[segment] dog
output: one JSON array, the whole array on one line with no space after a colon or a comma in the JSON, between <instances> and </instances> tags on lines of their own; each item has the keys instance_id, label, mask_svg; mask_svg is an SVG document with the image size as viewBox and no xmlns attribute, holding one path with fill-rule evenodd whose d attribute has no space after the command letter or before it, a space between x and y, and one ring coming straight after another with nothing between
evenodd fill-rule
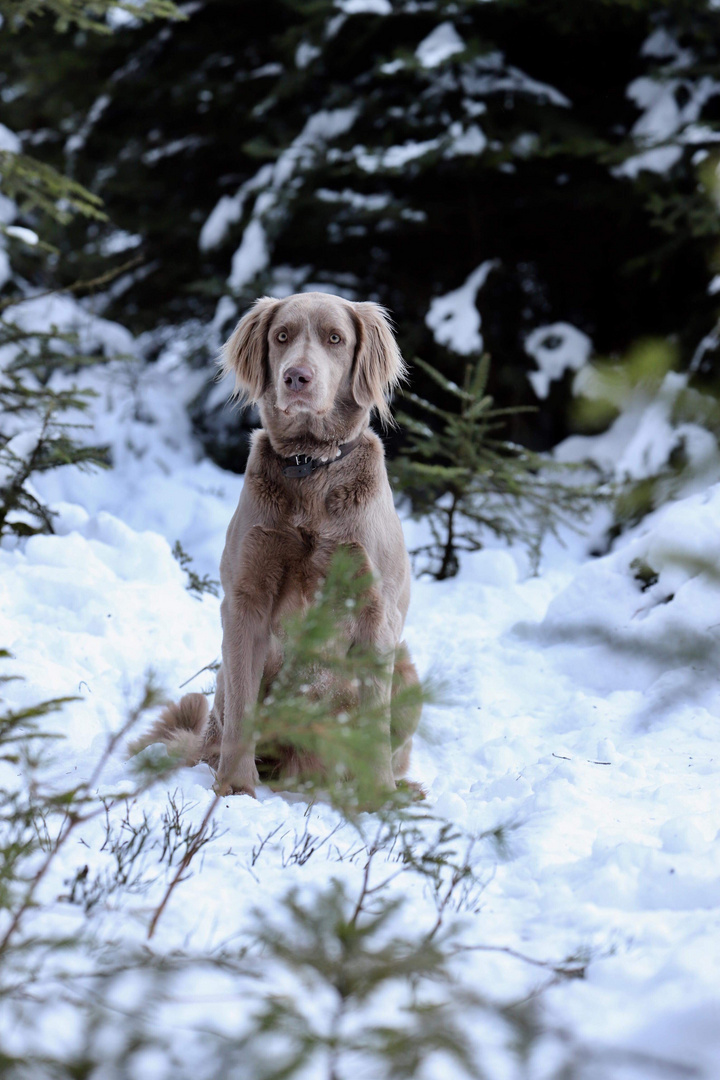
<instances>
[{"instance_id":1,"label":"dog","mask_svg":"<svg viewBox=\"0 0 720 1080\"><path fill-rule=\"evenodd\" d=\"M368 600L351 619L346 644L368 647L387 659L386 676L378 676L364 692L381 717L371 766L377 791L391 793L408 769L413 734L419 721L420 706L393 708L394 688L416 686L418 675L401 638L410 596L410 564L388 479L381 440L368 426L373 409L384 424L390 420L388 396L405 376L405 367L385 310L375 303L350 301L315 291L282 298L262 297L241 319L221 352L222 373L235 375L235 395L258 406L263 427L254 432L241 498L228 528L220 568L222 588L222 655L212 711L203 694L190 694L166 709L142 745L161 739L175 747L190 765L204 759L217 771L217 793L254 795L259 781L256 758L262 757L262 734L257 745L245 724L246 711L269 689L282 664L282 620L288 613L308 608L338 546L350 547L373 577ZM282 765L284 776L301 774L304 763L289 750Z\"/></svg>"}]
</instances>

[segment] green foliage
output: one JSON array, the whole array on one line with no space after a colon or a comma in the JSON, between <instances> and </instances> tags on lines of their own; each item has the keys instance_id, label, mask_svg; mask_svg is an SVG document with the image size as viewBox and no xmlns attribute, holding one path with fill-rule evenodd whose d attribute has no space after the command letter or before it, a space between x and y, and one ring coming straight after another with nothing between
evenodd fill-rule
<instances>
[{"instance_id":1,"label":"green foliage","mask_svg":"<svg viewBox=\"0 0 720 1080\"><path fill-rule=\"evenodd\" d=\"M74 464L84 468L109 464L106 447L80 444L76 437L80 424L67 421L68 412L81 413L88 409L90 392L73 385L56 389L52 384L52 375L93 362L93 358L76 355L77 338L52 327L29 329L12 315L12 310L26 298L21 291L0 303L0 346L5 358L0 369L0 535L28 536L38 532L52 532L52 514L33 490L32 477L62 465ZM1 151L0 156L1 189L3 196L17 201L21 214L37 211L63 225L77 214L104 221L99 198L45 163L11 151ZM52 245L38 243L39 251L52 251Z\"/></svg>"},{"instance_id":2,"label":"green foliage","mask_svg":"<svg viewBox=\"0 0 720 1080\"><path fill-rule=\"evenodd\" d=\"M416 728L423 703L434 698L433 689L418 682L408 682L392 670L393 658L356 644L349 648L349 619L360 619L363 608L373 601L374 579L363 556L351 545L337 549L312 605L305 611L288 616L283 625L283 664L269 688L262 689L258 703L248 715L247 724L256 733L261 775L272 781L280 762L290 757L301 762L298 777L278 780L283 788L296 787L308 794L321 789L342 812L352 814L359 808L376 807L390 796L377 788L378 757L387 745L383 733L390 713L390 738L393 751ZM391 677L393 682L390 706L379 688ZM407 804L414 792L398 788L397 804Z\"/></svg>"},{"instance_id":3,"label":"green foliage","mask_svg":"<svg viewBox=\"0 0 720 1080\"><path fill-rule=\"evenodd\" d=\"M102 210L102 200L77 182L63 175L46 163L26 155L0 149L0 176L3 194L17 202L21 213L28 214L36 209L61 224L68 224L76 214L98 221L104 221L108 218Z\"/></svg>"},{"instance_id":4,"label":"green foliage","mask_svg":"<svg viewBox=\"0 0 720 1080\"><path fill-rule=\"evenodd\" d=\"M548 531L555 534L560 523L584 518L598 494L597 487L573 484L567 480L568 468L497 435L517 408L495 408L493 398L485 392L489 371L488 356L466 365L464 383L460 387L420 359L414 361L454 404L449 409L407 391L404 395L419 411L428 414L433 424L403 413L398 416L407 433L407 449L391 466L397 488L409 496L415 516L426 516L434 539L411 554L431 558L424 570L440 581L458 572L460 553L480 550L485 529L508 542L520 541L528 547L535 567L539 559L542 537Z\"/></svg>"},{"instance_id":5,"label":"green foliage","mask_svg":"<svg viewBox=\"0 0 720 1080\"><path fill-rule=\"evenodd\" d=\"M65 376L98 359L77 352L77 337L53 325L33 324L18 317L15 310L29 298L28 294L43 295L54 292L53 286L39 294L15 277L15 291L0 302L0 431L0 535L28 536L40 532L52 532L52 513L39 497L32 482L37 475L67 464L87 468L109 465L108 447L78 441L78 432L85 426L70 415L86 413L93 392L79 388ZM25 238L22 228L3 226L3 235L31 242L40 226L65 227L78 216L99 223L107 220L100 197L49 164L11 149L0 150L0 192L34 228ZM82 29L109 30L104 16L120 10L145 20L162 15L180 17L175 6L163 0L136 5L100 0L22 0L10 3L0 1L0 14L15 30L45 13L54 15L56 30L76 24ZM64 289L73 292L106 284L125 268L117 268L90 281L77 281ZM30 245L41 257L42 270L52 279L47 256L57 256L56 246L42 239ZM198 580L195 584L207 587L207 582Z\"/></svg>"},{"instance_id":6,"label":"green foliage","mask_svg":"<svg viewBox=\"0 0 720 1080\"><path fill-rule=\"evenodd\" d=\"M171 0L144 0L136 4L128 0L0 0L0 13L14 31L46 15L54 19L54 29L59 32L64 32L74 25L81 29L106 34L112 33L106 16L123 13L127 19L143 22L159 18L183 19L183 14Z\"/></svg>"},{"instance_id":7,"label":"green foliage","mask_svg":"<svg viewBox=\"0 0 720 1080\"><path fill-rule=\"evenodd\" d=\"M108 449L100 445L87 445L77 441L77 433L84 425L65 419L69 412L81 413L88 409L93 393L74 386L55 388L51 381L53 374L69 367L92 362L91 358L74 356L72 350L77 341L73 336L50 330L46 332L26 331L9 319L0 316L0 349L5 345L11 357L0 370L0 533L26 536L41 532L52 532L52 513L42 502L33 487L32 480L34 476L64 465L75 465L83 469L108 466Z\"/></svg>"},{"instance_id":8,"label":"green foliage","mask_svg":"<svg viewBox=\"0 0 720 1080\"><path fill-rule=\"evenodd\" d=\"M292 889L283 900L280 926L277 913L255 912L257 939L268 959L297 974L318 996L327 997L328 1022L324 1022L284 994L267 994L253 1014L253 1028L241 1043L251 1063L252 1075L259 1080L274 1080L299 1074L311 1062L325 1059L328 1077L346 1076L353 1063L360 1061L380 1080L411 1080L429 1055L439 1051L451 1059L460 1076L482 1077L463 1023L482 1004L476 996L458 986L450 971L450 940L401 930L401 901L376 888L373 907L364 909L365 896L354 897L342 882L334 880L317 892L311 907ZM396 1018L371 1020L359 1027L352 1020L365 1007L393 988L406 989L402 1009ZM282 1055L268 1053L270 1040L284 1047Z\"/></svg>"},{"instance_id":9,"label":"green foliage","mask_svg":"<svg viewBox=\"0 0 720 1080\"><path fill-rule=\"evenodd\" d=\"M173 555L188 576L187 590L199 600L206 593L218 597L219 582L208 575L199 576L191 567L193 559L183 548L180 540L176 540L172 550Z\"/></svg>"},{"instance_id":10,"label":"green foliage","mask_svg":"<svg viewBox=\"0 0 720 1080\"><path fill-rule=\"evenodd\" d=\"M571 407L572 422L576 430L594 432L604 430L617 415L635 399L651 400L659 395L666 375L678 367L678 352L676 344L665 339L649 338L636 341L622 359L597 360L585 368L576 382L575 395Z\"/></svg>"},{"instance_id":11,"label":"green foliage","mask_svg":"<svg viewBox=\"0 0 720 1080\"><path fill-rule=\"evenodd\" d=\"M612 502L613 522L608 533L610 540L639 523L645 516L699 482L707 483L716 479L718 450L720 443L720 407L716 386L703 379L694 387L693 377L678 373L679 360L677 343L671 340L651 338L637 341L622 358L596 360L579 374L575 386L577 395L572 404L573 426L583 432L595 433L601 431L623 414L626 426L634 416L638 422L650 407L669 437L664 461L652 446L648 446L642 460L636 452L633 472L622 473L617 465ZM703 442L702 452L688 448L688 439L693 427L704 428L714 438Z\"/></svg>"}]
</instances>

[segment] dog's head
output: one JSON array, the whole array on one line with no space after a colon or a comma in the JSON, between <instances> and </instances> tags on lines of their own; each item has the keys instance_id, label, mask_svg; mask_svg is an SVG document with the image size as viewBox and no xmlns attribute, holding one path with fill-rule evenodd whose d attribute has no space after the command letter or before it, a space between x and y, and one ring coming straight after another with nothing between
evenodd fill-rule
<instances>
[{"instance_id":1,"label":"dog's head","mask_svg":"<svg viewBox=\"0 0 720 1080\"><path fill-rule=\"evenodd\" d=\"M235 394L259 404L264 421L283 422L283 427L336 430L341 419L349 421L375 408L384 424L390 420L388 395L404 376L405 368L385 310L372 302L351 302L329 294L310 292L281 299L263 298L241 319L222 351L222 372L235 374Z\"/></svg>"}]
</instances>

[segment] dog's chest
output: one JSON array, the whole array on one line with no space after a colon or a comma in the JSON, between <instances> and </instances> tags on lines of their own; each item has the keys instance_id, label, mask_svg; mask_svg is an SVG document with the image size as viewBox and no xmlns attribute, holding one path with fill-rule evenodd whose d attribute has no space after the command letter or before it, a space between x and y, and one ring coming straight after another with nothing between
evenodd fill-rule
<instances>
[{"instance_id":1,"label":"dog's chest","mask_svg":"<svg viewBox=\"0 0 720 1080\"><path fill-rule=\"evenodd\" d=\"M337 516L328 507L327 490L325 485L315 483L315 477L309 477L307 484L300 480L287 492L280 514L280 519L287 525L312 538L315 545L330 539L339 539L342 533Z\"/></svg>"}]
</instances>

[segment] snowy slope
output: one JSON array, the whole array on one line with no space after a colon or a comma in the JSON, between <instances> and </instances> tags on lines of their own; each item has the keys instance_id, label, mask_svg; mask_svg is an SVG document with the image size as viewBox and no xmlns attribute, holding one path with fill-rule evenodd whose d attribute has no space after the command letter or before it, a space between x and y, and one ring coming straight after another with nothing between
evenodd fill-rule
<instances>
[{"instance_id":1,"label":"snowy slope","mask_svg":"<svg viewBox=\"0 0 720 1080\"><path fill-rule=\"evenodd\" d=\"M459 912L461 941L468 946L500 946L546 964L579 955L587 965L584 979L552 979L552 971L502 951L469 951L457 959L458 976L470 987L500 1003L545 989L540 1004L544 1033L523 1066L500 1030L480 1024L471 1033L490 1079L552 1077L565 1061L583 1062L567 1075L615 1078L679 1075L717 1077L720 1058L720 827L716 640L720 632L720 582L715 571L720 524L719 483L652 514L605 557L589 559L590 538L568 537L568 547L551 546L539 577L525 578L523 556L495 547L465 557L459 577L447 582L416 581L406 637L422 674L442 677L448 686L444 701L426 709L410 775L427 786L427 810L469 834L511 825L505 856L480 843L471 855L484 886L476 909ZM6 686L9 704L26 704L51 695L79 694L82 698L46 723L67 736L56 756L61 771L88 777L108 731L120 726L152 667L170 696L212 685L207 672L191 677L220 653L219 600L192 598L170 547L179 538L200 572L216 575L225 532L243 481L206 461L194 450L184 410L198 380L171 353L151 367L117 361L84 376L100 393L93 408L96 433L113 446L114 470L87 476L70 467L45 476L37 487L59 512L57 535L4 544L0 552L0 644L14 653L13 669L27 681ZM242 932L256 903L269 911L293 883L307 892L335 877L358 889L363 863L339 858L358 838L329 807L261 789L257 802L241 796L221 802L215 814L220 832L170 900L151 946L161 954L185 946L208 949ZM194 1024L236 1030L244 1014L224 997L225 983L218 973L186 991L187 1013L156 1014L183 1044ZM78 866L104 867L101 822L84 825L43 885L43 898L59 923L82 917L60 896ZM100 941L140 941L164 887L161 881L131 909L95 912L95 931ZM205 765L181 771L171 782L199 823L212 799L212 775ZM437 916L434 902L421 882L402 876L391 887L405 898L404 923L430 927ZM302 864L287 855L307 828L319 841L340 825L330 844ZM169 795L162 785L146 794L132 812L160 816ZM108 792L127 782L129 766L118 754L100 782ZM422 1076L450 1078L464 1073L440 1055L424 1064ZM171 1063L149 1057L136 1067L141 1079L173 1075ZM75 1036L60 1022L36 1033L51 1046ZM635 575L639 558L658 574L648 588ZM275 829L255 864L252 850ZM185 1065L204 1075L188 1048ZM406 522L410 545L421 526ZM372 835L372 814L361 825ZM303 1076L327 1075L309 1067Z\"/></svg>"}]
</instances>

